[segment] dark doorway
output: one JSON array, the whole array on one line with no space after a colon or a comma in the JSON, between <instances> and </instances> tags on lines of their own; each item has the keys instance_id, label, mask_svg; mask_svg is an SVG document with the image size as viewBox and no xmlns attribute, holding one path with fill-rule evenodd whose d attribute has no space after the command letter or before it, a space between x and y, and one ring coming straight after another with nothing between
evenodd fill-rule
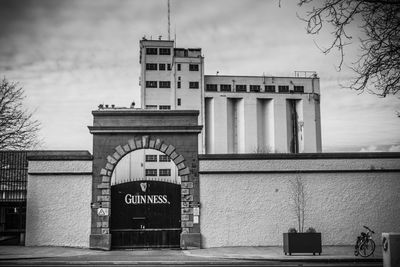
<instances>
[{"instance_id":1,"label":"dark doorway","mask_svg":"<svg viewBox=\"0 0 400 267\"><path fill-rule=\"evenodd\" d=\"M299 153L299 145L298 124L298 115L296 105L298 101L299 100L292 99L288 99L290 100L287 100L289 104L289 116L288 123L289 129L288 133L289 139L289 149L290 153Z\"/></svg>"},{"instance_id":2,"label":"dark doorway","mask_svg":"<svg viewBox=\"0 0 400 267\"><path fill-rule=\"evenodd\" d=\"M181 203L180 184L157 181L141 180L117 184L111 187L111 208L112 212L111 217L112 248L176 248L180 247L180 243L181 223L180 219L181 209Z\"/></svg>"}]
</instances>

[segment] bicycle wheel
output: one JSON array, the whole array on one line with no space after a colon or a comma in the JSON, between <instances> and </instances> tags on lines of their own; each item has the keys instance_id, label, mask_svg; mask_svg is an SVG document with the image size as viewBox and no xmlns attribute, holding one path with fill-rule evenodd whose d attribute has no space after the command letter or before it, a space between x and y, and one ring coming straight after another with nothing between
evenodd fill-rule
<instances>
[{"instance_id":1,"label":"bicycle wheel","mask_svg":"<svg viewBox=\"0 0 400 267\"><path fill-rule=\"evenodd\" d=\"M357 256L359 255L359 246L360 244L359 240L357 240L356 245L354 247L354 255Z\"/></svg>"},{"instance_id":2,"label":"bicycle wheel","mask_svg":"<svg viewBox=\"0 0 400 267\"><path fill-rule=\"evenodd\" d=\"M375 249L375 242L371 239L367 239L366 241L361 243L359 247L359 250L360 256L365 257L371 256Z\"/></svg>"}]
</instances>

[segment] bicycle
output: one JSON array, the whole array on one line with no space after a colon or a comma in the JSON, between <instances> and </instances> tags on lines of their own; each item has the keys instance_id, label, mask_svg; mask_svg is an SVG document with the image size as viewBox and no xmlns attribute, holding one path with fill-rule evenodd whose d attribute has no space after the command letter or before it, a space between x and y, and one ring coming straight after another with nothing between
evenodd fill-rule
<instances>
[{"instance_id":1,"label":"bicycle","mask_svg":"<svg viewBox=\"0 0 400 267\"><path fill-rule=\"evenodd\" d=\"M357 237L357 241L355 247L355 253L354 251L355 257L359 255L363 257L367 257L373 254L375 250L375 243L372 239L372 234L376 233L375 232L366 226L362 226L368 231L366 233L362 232L361 231L361 235Z\"/></svg>"}]
</instances>

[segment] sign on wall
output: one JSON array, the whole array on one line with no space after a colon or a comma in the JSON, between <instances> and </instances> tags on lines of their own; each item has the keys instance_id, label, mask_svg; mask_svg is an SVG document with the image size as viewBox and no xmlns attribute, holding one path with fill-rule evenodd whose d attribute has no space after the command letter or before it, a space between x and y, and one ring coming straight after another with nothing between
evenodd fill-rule
<instances>
[{"instance_id":1,"label":"sign on wall","mask_svg":"<svg viewBox=\"0 0 400 267\"><path fill-rule=\"evenodd\" d=\"M98 208L97 211L97 215L100 216L108 216L109 214L109 209L107 208Z\"/></svg>"}]
</instances>

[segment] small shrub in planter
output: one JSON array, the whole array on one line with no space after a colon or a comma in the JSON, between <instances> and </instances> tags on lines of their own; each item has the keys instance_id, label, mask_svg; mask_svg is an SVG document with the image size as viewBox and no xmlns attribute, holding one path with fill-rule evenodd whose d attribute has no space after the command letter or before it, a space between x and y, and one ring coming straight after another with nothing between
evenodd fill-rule
<instances>
[{"instance_id":1,"label":"small shrub in planter","mask_svg":"<svg viewBox=\"0 0 400 267\"><path fill-rule=\"evenodd\" d=\"M317 253L321 254L322 250L321 239L321 233L317 233L314 228L310 228L304 233L298 233L291 228L287 233L283 233L283 245L285 255L295 253L313 253L314 256L316 252Z\"/></svg>"},{"instance_id":2,"label":"small shrub in planter","mask_svg":"<svg viewBox=\"0 0 400 267\"><path fill-rule=\"evenodd\" d=\"M310 227L304 232L304 227L307 199L306 188L305 184L299 175L294 179L290 181L290 195L297 220L298 227L298 231L294 228L290 228L288 232L283 234L283 247L285 255L295 253L313 253L314 256L316 252L317 253L321 254L322 250L321 239L321 233L317 233L314 228Z\"/></svg>"},{"instance_id":3,"label":"small shrub in planter","mask_svg":"<svg viewBox=\"0 0 400 267\"><path fill-rule=\"evenodd\" d=\"M306 233L316 233L316 231L313 227L309 227L306 231Z\"/></svg>"}]
</instances>

